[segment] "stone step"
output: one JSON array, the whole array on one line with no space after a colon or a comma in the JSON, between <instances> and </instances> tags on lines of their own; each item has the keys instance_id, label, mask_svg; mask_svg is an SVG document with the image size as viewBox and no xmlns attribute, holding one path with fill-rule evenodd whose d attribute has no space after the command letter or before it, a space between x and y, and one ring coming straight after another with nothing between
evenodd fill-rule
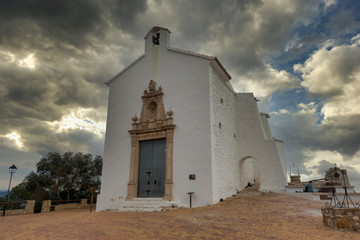
<instances>
[{"instance_id":1,"label":"stone step","mask_svg":"<svg viewBox=\"0 0 360 240\"><path fill-rule=\"evenodd\" d=\"M123 207L120 211L134 211L145 212L162 211L165 207L165 209L169 209L178 208L179 206L180 205L176 202L170 201L163 201L163 199L159 198L153 199L145 198L147 199L141 198L135 198L131 201L126 201L124 206Z\"/></svg>"},{"instance_id":2,"label":"stone step","mask_svg":"<svg viewBox=\"0 0 360 240\"><path fill-rule=\"evenodd\" d=\"M132 201L136 202L134 201L149 202L161 202L164 200L161 198L133 198Z\"/></svg>"},{"instance_id":3,"label":"stone step","mask_svg":"<svg viewBox=\"0 0 360 240\"><path fill-rule=\"evenodd\" d=\"M118 210L118 211L123 212L157 212L162 211L163 208L147 208L131 207L125 207L123 208Z\"/></svg>"},{"instance_id":4,"label":"stone step","mask_svg":"<svg viewBox=\"0 0 360 240\"><path fill-rule=\"evenodd\" d=\"M158 208L172 206L171 204L169 205L165 204L153 203L126 203L124 207L138 207L143 208L141 207Z\"/></svg>"}]
</instances>

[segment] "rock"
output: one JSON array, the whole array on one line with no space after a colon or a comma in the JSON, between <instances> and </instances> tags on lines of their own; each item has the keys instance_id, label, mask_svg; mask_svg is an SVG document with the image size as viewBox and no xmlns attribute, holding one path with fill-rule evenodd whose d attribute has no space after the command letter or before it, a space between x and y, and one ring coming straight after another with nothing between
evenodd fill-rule
<instances>
[{"instance_id":1,"label":"rock","mask_svg":"<svg viewBox=\"0 0 360 240\"><path fill-rule=\"evenodd\" d=\"M359 231L360 229L360 225L357 221L356 223L353 223L352 228L354 231Z\"/></svg>"}]
</instances>

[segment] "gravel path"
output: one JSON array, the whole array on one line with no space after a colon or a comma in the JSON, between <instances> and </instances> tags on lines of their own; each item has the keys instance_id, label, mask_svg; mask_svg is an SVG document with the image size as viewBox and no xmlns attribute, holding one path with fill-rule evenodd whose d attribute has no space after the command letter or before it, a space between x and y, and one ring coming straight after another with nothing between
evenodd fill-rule
<instances>
[{"instance_id":1,"label":"gravel path","mask_svg":"<svg viewBox=\"0 0 360 240\"><path fill-rule=\"evenodd\" d=\"M0 239L5 240L11 239L22 240L35 240L78 239L96 240L121 239L241 239L310 239L314 240L323 239L329 240L334 239L360 239L360 232L342 232L323 226L320 210L322 203L302 199L283 194L272 193L262 194L254 192L243 192L238 195L212 206L188 209L181 209L163 212L142 213L138 212L109 212L89 213L88 209L71 210L60 212L0 217Z\"/></svg>"}]
</instances>

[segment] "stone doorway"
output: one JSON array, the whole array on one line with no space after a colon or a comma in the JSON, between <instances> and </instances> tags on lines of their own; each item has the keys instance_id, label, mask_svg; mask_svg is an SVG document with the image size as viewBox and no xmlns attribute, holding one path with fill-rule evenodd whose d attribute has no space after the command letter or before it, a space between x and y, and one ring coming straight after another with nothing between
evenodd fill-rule
<instances>
[{"instance_id":1,"label":"stone doorway","mask_svg":"<svg viewBox=\"0 0 360 240\"><path fill-rule=\"evenodd\" d=\"M132 200L137 197L144 198L162 198L167 201L173 200L173 153L174 131L176 126L173 123L173 110L165 111L163 101L163 92L161 87L157 88L155 80L151 80L149 84L149 88L144 91L142 98L143 102L140 118L135 115L132 119L132 130L128 130L131 136L131 148L130 171L128 186L128 192L126 200Z\"/></svg>"}]
</instances>

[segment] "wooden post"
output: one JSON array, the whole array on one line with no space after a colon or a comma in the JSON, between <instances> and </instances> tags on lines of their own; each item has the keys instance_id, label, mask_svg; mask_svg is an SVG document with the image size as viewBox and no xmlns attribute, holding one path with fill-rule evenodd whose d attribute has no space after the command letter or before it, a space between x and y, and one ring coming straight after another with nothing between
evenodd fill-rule
<instances>
[{"instance_id":1,"label":"wooden post","mask_svg":"<svg viewBox=\"0 0 360 240\"><path fill-rule=\"evenodd\" d=\"M92 207L94 192L94 186L91 186L90 188L91 194L90 209L90 214L92 211Z\"/></svg>"}]
</instances>

